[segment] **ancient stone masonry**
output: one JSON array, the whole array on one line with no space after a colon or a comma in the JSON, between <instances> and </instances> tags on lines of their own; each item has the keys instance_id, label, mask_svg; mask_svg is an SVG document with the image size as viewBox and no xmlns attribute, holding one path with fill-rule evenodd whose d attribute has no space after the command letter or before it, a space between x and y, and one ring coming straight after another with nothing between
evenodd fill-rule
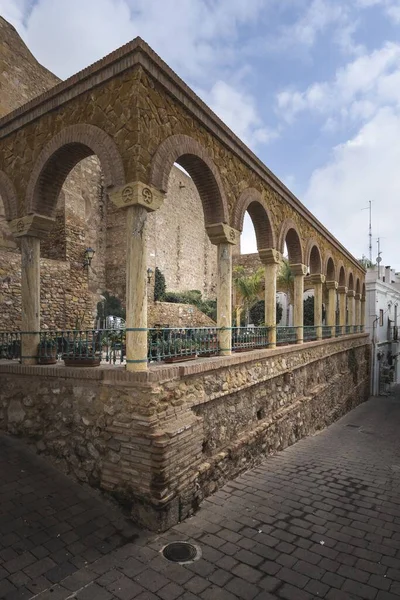
<instances>
[{"instance_id":1,"label":"ancient stone masonry","mask_svg":"<svg viewBox=\"0 0 400 600\"><path fill-rule=\"evenodd\" d=\"M0 391L0 429L23 436L36 445L37 450L49 456L64 470L80 480L98 486L131 504L133 518L154 529L165 529L190 514L204 497L219 487L228 479L255 464L263 456L284 448L297 440L326 426L368 397L370 349L367 336L359 334L344 339L283 348L275 351L264 350L218 359L203 359L184 366L159 367L149 373L132 375L119 369L77 371L72 369L0 365L2 384Z\"/></svg>"}]
</instances>

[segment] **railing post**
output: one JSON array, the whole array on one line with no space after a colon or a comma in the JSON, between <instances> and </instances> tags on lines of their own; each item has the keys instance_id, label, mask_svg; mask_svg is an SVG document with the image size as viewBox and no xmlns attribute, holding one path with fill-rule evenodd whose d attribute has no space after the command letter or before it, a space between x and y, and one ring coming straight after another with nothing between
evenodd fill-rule
<instances>
[{"instance_id":1,"label":"railing post","mask_svg":"<svg viewBox=\"0 0 400 600\"><path fill-rule=\"evenodd\" d=\"M148 367L147 312L147 263L146 232L147 212L154 211L161 207L164 198L164 194L152 186L136 181L120 188L110 195L112 201L117 207L126 209L127 242L126 261L126 367L128 371L145 371Z\"/></svg>"},{"instance_id":2,"label":"railing post","mask_svg":"<svg viewBox=\"0 0 400 600\"><path fill-rule=\"evenodd\" d=\"M314 325L316 328L316 336L317 340L322 340L322 302L323 298L322 287L326 277L322 274L313 274L308 277L306 281L313 285L314 289Z\"/></svg>"},{"instance_id":3,"label":"railing post","mask_svg":"<svg viewBox=\"0 0 400 600\"><path fill-rule=\"evenodd\" d=\"M232 350L232 246L238 243L239 239L240 233L223 222L205 226L211 243L218 246L217 251L217 318L219 349L220 355L230 355Z\"/></svg>"},{"instance_id":4,"label":"railing post","mask_svg":"<svg viewBox=\"0 0 400 600\"><path fill-rule=\"evenodd\" d=\"M274 249L263 249L259 250L259 257L264 266L265 272L265 315L264 319L266 327L269 329L269 348L276 348L276 338L277 334L276 329L276 295L277 287L276 280L278 267L282 258L280 253Z\"/></svg>"},{"instance_id":5,"label":"railing post","mask_svg":"<svg viewBox=\"0 0 400 600\"><path fill-rule=\"evenodd\" d=\"M355 317L355 294L354 290L349 290L347 294L348 300L348 324L350 327L350 333L354 333Z\"/></svg>"},{"instance_id":6,"label":"railing post","mask_svg":"<svg viewBox=\"0 0 400 600\"><path fill-rule=\"evenodd\" d=\"M346 295L349 289L345 286L338 286L339 302L339 324L341 328L342 336L345 332L346 323Z\"/></svg>"},{"instance_id":7,"label":"railing post","mask_svg":"<svg viewBox=\"0 0 400 600\"><path fill-rule=\"evenodd\" d=\"M294 309L293 313L294 327L296 327L296 335L297 343L299 344L303 343L303 330L304 308L304 301L303 297L304 291L304 278L307 272L307 267L300 263L298 264L290 264L291 271L294 276Z\"/></svg>"},{"instance_id":8,"label":"railing post","mask_svg":"<svg viewBox=\"0 0 400 600\"><path fill-rule=\"evenodd\" d=\"M331 329L331 336L334 337L336 336L336 292L338 287L338 283L332 280L326 282L326 286L328 290L328 297L327 320L327 324Z\"/></svg>"},{"instance_id":9,"label":"railing post","mask_svg":"<svg viewBox=\"0 0 400 600\"><path fill-rule=\"evenodd\" d=\"M21 239L21 291L22 311L21 364L36 364L40 337L40 239L45 238L54 223L54 219L38 215L29 215L8 222L14 237Z\"/></svg>"}]
</instances>

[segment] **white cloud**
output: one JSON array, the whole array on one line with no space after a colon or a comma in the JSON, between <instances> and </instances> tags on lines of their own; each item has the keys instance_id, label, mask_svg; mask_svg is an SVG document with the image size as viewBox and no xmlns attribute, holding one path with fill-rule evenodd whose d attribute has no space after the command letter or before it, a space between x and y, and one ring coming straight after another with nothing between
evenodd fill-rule
<instances>
[{"instance_id":1,"label":"white cloud","mask_svg":"<svg viewBox=\"0 0 400 600\"><path fill-rule=\"evenodd\" d=\"M0 0L1 11L5 18L12 21L33 53L47 68L64 78L87 66L138 35L144 39L169 63L185 77L205 78L213 71L230 67L240 54L235 44L239 26L253 23L264 7L263 0L248 0L245 4L240 0L230 0L229 4L222 0L192 0L185 2L177 0L71 0L37 0L26 19L28 0Z\"/></svg>"},{"instance_id":2,"label":"white cloud","mask_svg":"<svg viewBox=\"0 0 400 600\"><path fill-rule=\"evenodd\" d=\"M373 236L382 238L381 245L384 251L383 257L385 262L400 269L400 239L398 235L398 225L400 218L400 143L400 113L389 107L382 109L351 139L335 148L332 156L325 166L316 170L312 176L304 199L307 205L314 213L339 239L353 254L359 257L363 254L368 254L368 213L360 211L372 200L373 204Z\"/></svg>"},{"instance_id":3,"label":"white cloud","mask_svg":"<svg viewBox=\"0 0 400 600\"><path fill-rule=\"evenodd\" d=\"M386 41L383 47L370 53L360 56L337 71L335 78L331 81L315 82L304 91L292 90L284 90L277 94L277 111L286 121L291 122L300 112L309 111L322 115L330 115L338 112L344 118L364 119L369 117L384 104L400 104L400 45Z\"/></svg>"},{"instance_id":4,"label":"white cloud","mask_svg":"<svg viewBox=\"0 0 400 600\"><path fill-rule=\"evenodd\" d=\"M257 145L267 143L273 140L278 136L278 132L264 126L261 118L257 110L254 98L248 93L223 81L219 80L213 86L209 92L201 91L199 93L216 114L248 145L254 149Z\"/></svg>"}]
</instances>

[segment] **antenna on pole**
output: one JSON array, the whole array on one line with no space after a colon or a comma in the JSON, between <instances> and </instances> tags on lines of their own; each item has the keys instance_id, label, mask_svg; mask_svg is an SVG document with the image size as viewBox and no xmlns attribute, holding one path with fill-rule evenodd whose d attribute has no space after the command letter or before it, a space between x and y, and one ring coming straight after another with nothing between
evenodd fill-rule
<instances>
[{"instance_id":1,"label":"antenna on pole","mask_svg":"<svg viewBox=\"0 0 400 600\"><path fill-rule=\"evenodd\" d=\"M370 199L369 204L369 206L360 210L369 210L369 260L371 265L372 263L372 202Z\"/></svg>"}]
</instances>

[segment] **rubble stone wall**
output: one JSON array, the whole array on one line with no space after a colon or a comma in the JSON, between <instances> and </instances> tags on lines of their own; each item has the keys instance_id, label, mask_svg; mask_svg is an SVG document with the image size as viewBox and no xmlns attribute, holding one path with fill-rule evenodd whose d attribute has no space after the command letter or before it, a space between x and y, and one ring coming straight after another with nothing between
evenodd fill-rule
<instances>
[{"instance_id":1,"label":"rubble stone wall","mask_svg":"<svg viewBox=\"0 0 400 600\"><path fill-rule=\"evenodd\" d=\"M73 369L62 367L23 366L7 363L0 364L2 385L0 391L0 429L32 441L38 451L52 458L62 470L81 480L104 489L131 505L133 519L154 529L165 529L192 513L203 498L245 469L249 468L264 456L277 451L325 427L368 398L370 345L366 335L358 334L339 339L269 350L263 350L152 368L148 373L130 374L121 368Z\"/></svg>"}]
</instances>

